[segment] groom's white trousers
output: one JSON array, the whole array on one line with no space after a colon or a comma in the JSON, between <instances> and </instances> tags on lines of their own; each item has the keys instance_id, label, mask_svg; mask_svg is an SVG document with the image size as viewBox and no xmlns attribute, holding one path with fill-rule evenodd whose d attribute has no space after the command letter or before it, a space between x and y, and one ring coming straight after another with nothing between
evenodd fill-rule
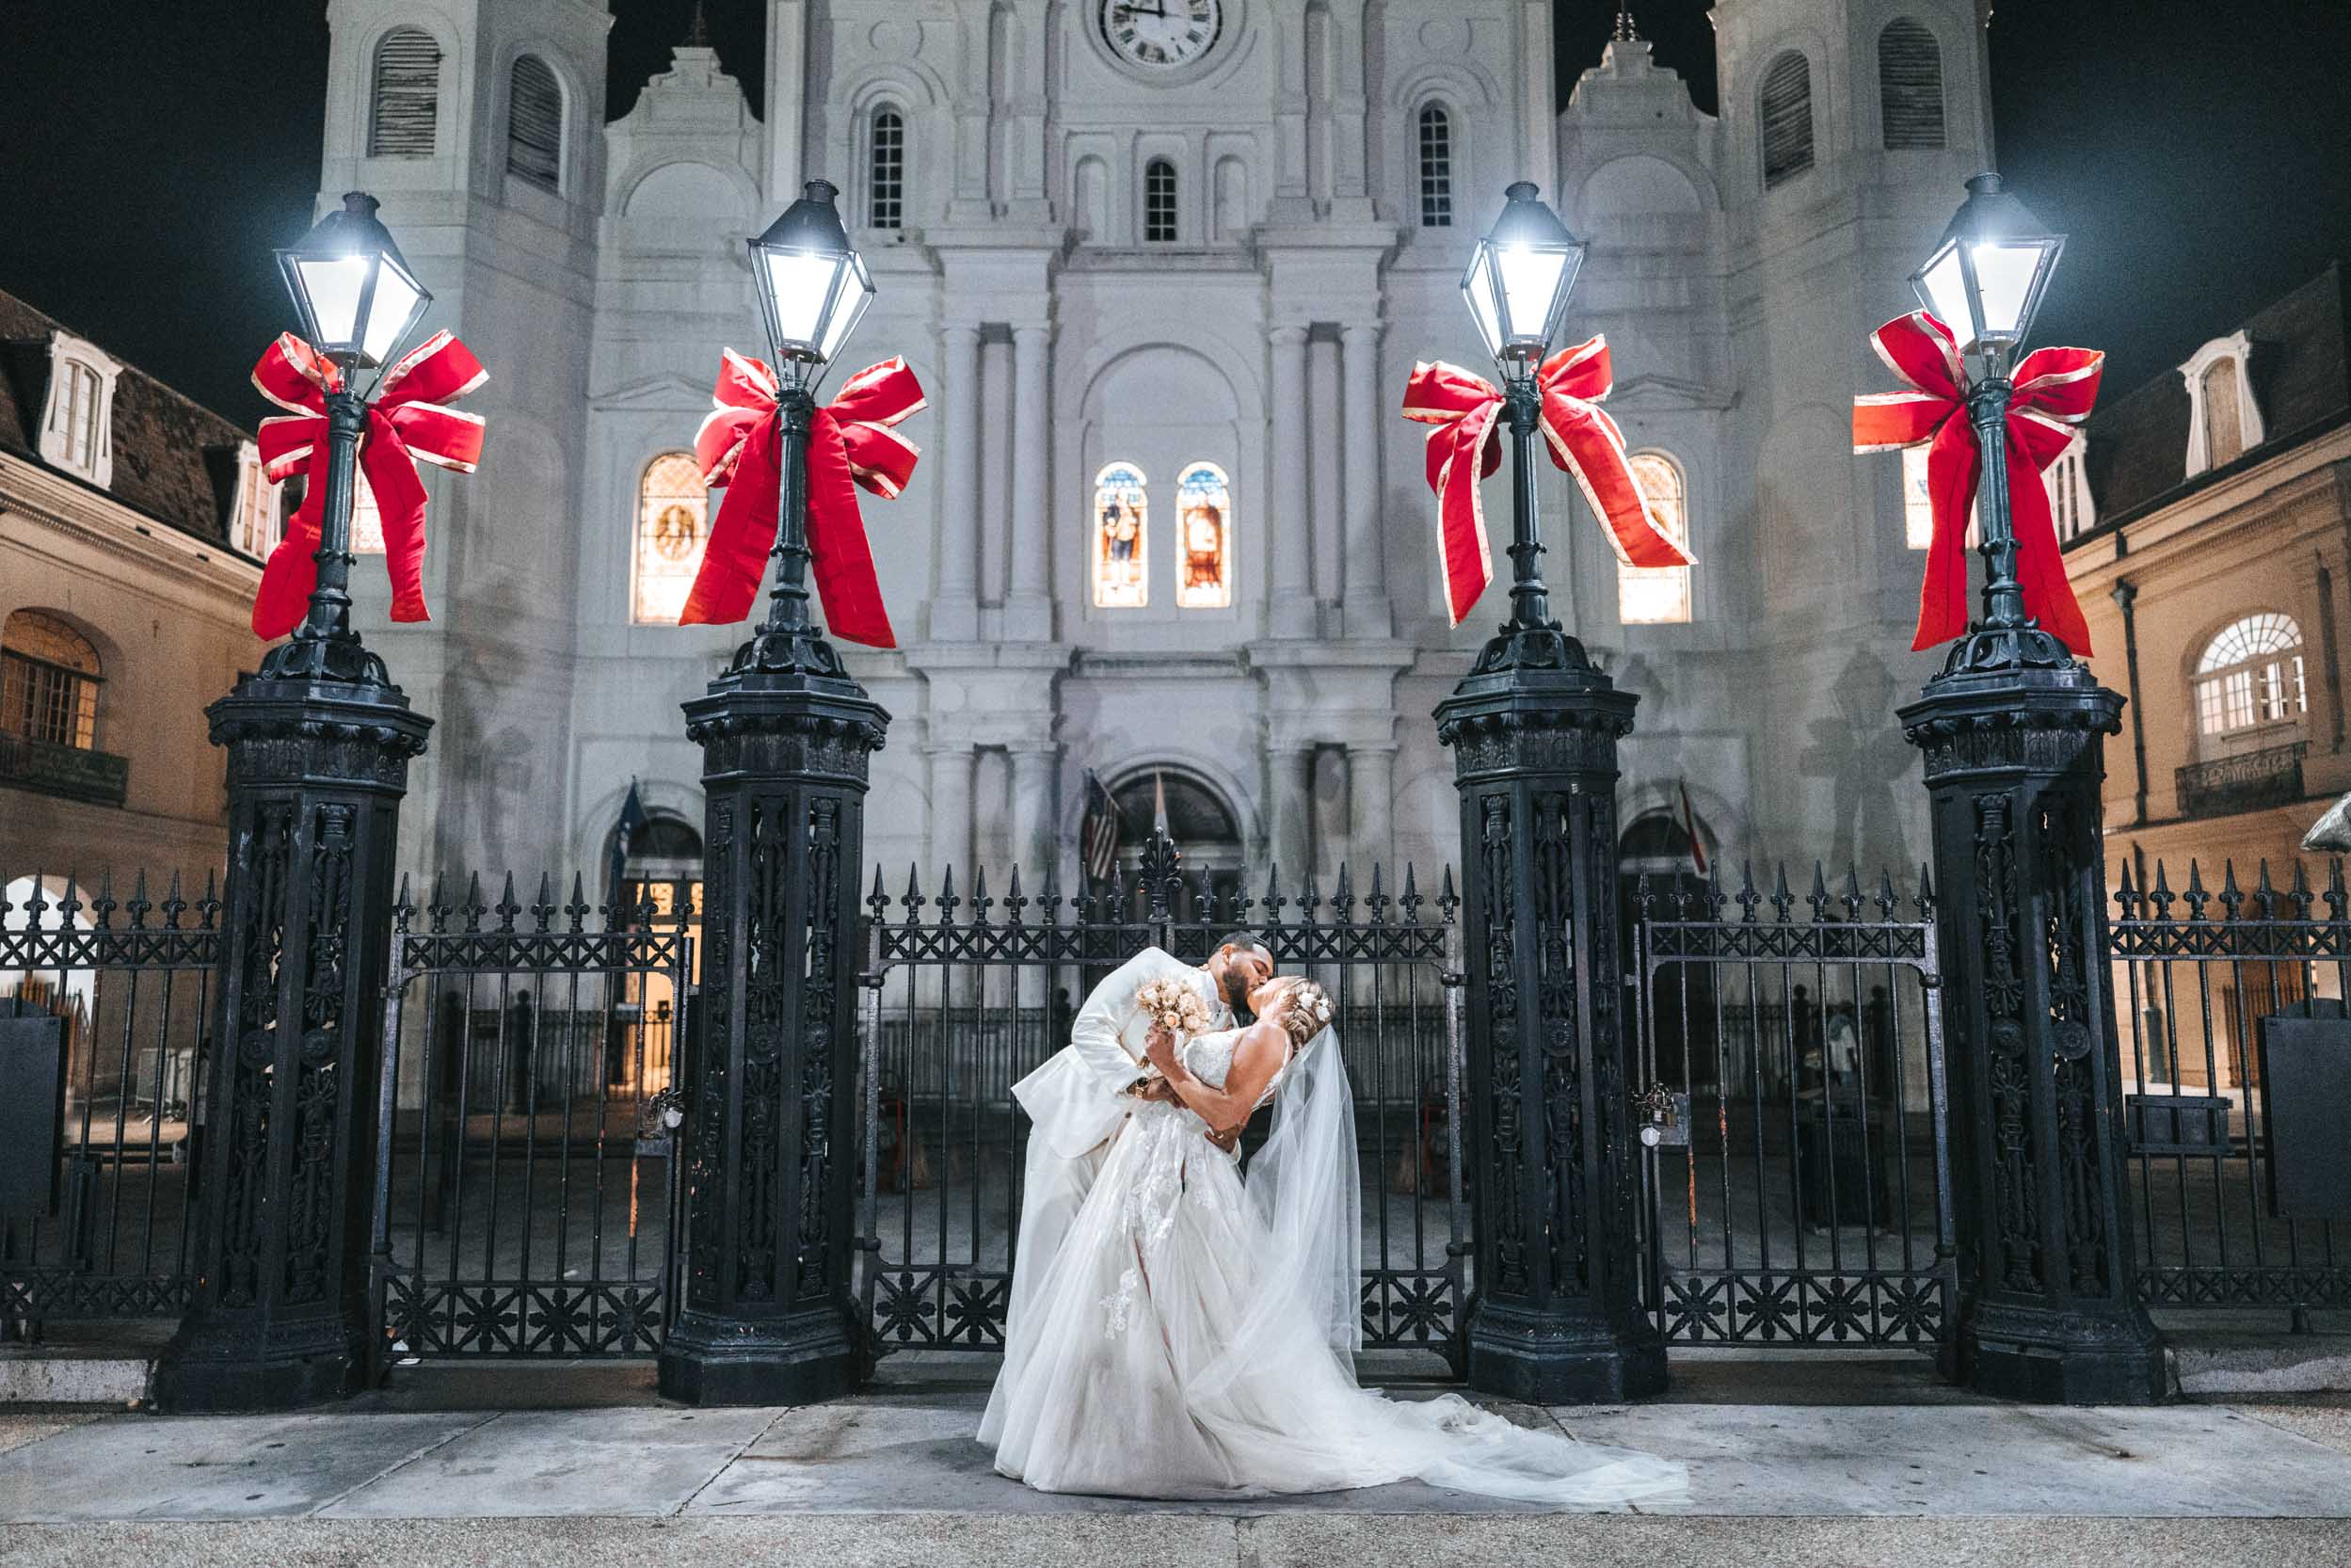
<instances>
[{"instance_id":1,"label":"groom's white trousers","mask_svg":"<svg viewBox=\"0 0 2351 1568\"><path fill-rule=\"evenodd\" d=\"M1044 1138L1032 1135L1024 1165L1024 1185L1006 1327L1008 1344L1025 1318L1101 1168L1111 1144L1108 1139L1074 1159L1055 1154Z\"/></svg>"}]
</instances>

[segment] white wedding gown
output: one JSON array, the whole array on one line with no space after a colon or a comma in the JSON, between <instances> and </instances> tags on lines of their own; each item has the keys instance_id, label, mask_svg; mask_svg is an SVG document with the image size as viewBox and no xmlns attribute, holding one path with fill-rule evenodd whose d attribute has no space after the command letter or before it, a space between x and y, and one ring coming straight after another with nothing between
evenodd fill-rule
<instances>
[{"instance_id":1,"label":"white wedding gown","mask_svg":"<svg viewBox=\"0 0 2351 1568\"><path fill-rule=\"evenodd\" d=\"M1331 1171L1310 1210L1269 1202L1272 1161L1262 1152L1245 1185L1237 1160L1207 1142L1203 1121L1181 1105L1141 1101L1111 1143L1102 1166L1057 1256L1036 1262L1048 1272L1008 1328L1004 1363L979 1431L1000 1471L1041 1490L1163 1498L1217 1498L1350 1489L1417 1479L1432 1485L1579 1510L1681 1495L1683 1467L1646 1454L1578 1444L1561 1433L1523 1429L1452 1394L1408 1403L1358 1388L1346 1346L1360 1337L1353 1279L1321 1288L1294 1265L1301 1252L1321 1253L1312 1267L1355 1269L1353 1244L1333 1251L1309 1227L1355 1226L1357 1193L1351 1104L1335 1039L1326 1032L1307 1051L1327 1052L1312 1094L1328 1096L1319 1160ZM1222 1087L1240 1032L1233 1029L1187 1041L1183 1060L1195 1076ZM1287 1063L1266 1093L1282 1116L1307 1055Z\"/></svg>"}]
</instances>

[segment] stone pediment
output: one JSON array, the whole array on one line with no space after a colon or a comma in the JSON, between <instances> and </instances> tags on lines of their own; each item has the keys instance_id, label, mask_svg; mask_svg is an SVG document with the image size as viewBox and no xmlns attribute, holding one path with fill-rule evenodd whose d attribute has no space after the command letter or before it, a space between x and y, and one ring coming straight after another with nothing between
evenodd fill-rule
<instances>
[{"instance_id":1,"label":"stone pediment","mask_svg":"<svg viewBox=\"0 0 2351 1568\"><path fill-rule=\"evenodd\" d=\"M591 410L600 413L643 410L665 412L700 412L710 406L712 395L710 382L696 382L674 374L664 374L635 381L591 398Z\"/></svg>"}]
</instances>

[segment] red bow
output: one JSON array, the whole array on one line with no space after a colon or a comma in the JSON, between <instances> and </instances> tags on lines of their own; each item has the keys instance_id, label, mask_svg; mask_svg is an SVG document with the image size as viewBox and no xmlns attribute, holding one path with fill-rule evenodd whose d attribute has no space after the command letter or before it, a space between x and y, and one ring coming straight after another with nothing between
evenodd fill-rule
<instances>
[{"instance_id":1,"label":"red bow","mask_svg":"<svg viewBox=\"0 0 2351 1568\"><path fill-rule=\"evenodd\" d=\"M902 357L895 357L853 376L834 401L814 410L808 456L807 533L814 576L828 629L838 637L873 647L896 648L853 484L888 499L897 497L912 474L920 450L891 427L926 406L920 385ZM680 616L680 624L737 622L748 616L776 538L781 473L776 417L778 383L768 364L726 349L713 408L701 426L695 444L706 487L728 487L696 577Z\"/></svg>"},{"instance_id":2,"label":"red bow","mask_svg":"<svg viewBox=\"0 0 2351 1568\"><path fill-rule=\"evenodd\" d=\"M1967 379L1956 341L1946 325L1922 310L1890 321L1871 335L1878 356L1914 391L1856 396L1853 422L1856 453L1894 451L1926 442L1932 525L1913 648L1922 649L1962 635L1970 623L1964 531L1981 477L1981 452L1975 429L1967 416ZM2015 369L2006 441L2010 516L2017 547L2016 571L2027 612L2079 657L2091 652L2087 627L2064 568L2042 472L2071 445L2095 399L2104 356L2101 351L2051 346L2030 353Z\"/></svg>"},{"instance_id":3,"label":"red bow","mask_svg":"<svg viewBox=\"0 0 2351 1568\"><path fill-rule=\"evenodd\" d=\"M481 386L488 374L466 346L444 329L396 362L385 376L366 413L358 463L381 516L387 568L393 589L391 619L407 622L429 619L422 586L426 494L414 464L418 458L461 472L473 472L481 454L485 429L482 418L440 406ZM266 563L250 621L258 636L274 640L299 626L315 584L328 459L325 392L344 388L344 371L297 336L286 332L269 346L253 371L252 381L264 397L294 412L264 420L257 433L257 445L267 477L280 482L306 466L310 476L305 497Z\"/></svg>"},{"instance_id":4,"label":"red bow","mask_svg":"<svg viewBox=\"0 0 2351 1568\"><path fill-rule=\"evenodd\" d=\"M1428 484L1439 499L1440 557L1452 625L1462 623L1492 579L1494 569L1478 482L1499 467L1498 418L1504 408L1503 393L1477 375L1448 362L1418 362L1407 387L1403 414L1407 419L1438 426L1429 433L1426 457ZM1692 559L1652 517L1627 461L1623 433L1598 404L1612 387L1609 355L1603 335L1583 344L1561 350L1542 364L1536 376L1541 395L1540 425L1556 466L1574 476L1595 514L1607 523L1611 547L1623 563L1639 567L1687 567Z\"/></svg>"}]
</instances>

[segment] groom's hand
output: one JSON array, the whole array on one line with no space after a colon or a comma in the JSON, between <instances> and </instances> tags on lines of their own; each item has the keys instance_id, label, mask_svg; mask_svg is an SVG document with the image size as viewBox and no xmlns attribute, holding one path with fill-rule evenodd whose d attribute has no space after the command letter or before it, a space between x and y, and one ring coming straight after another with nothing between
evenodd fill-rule
<instances>
[{"instance_id":1,"label":"groom's hand","mask_svg":"<svg viewBox=\"0 0 2351 1568\"><path fill-rule=\"evenodd\" d=\"M1172 1077L1179 1070L1176 1060L1174 1039L1170 1031L1163 1025L1154 1024L1146 1037L1146 1060L1162 1074Z\"/></svg>"}]
</instances>

